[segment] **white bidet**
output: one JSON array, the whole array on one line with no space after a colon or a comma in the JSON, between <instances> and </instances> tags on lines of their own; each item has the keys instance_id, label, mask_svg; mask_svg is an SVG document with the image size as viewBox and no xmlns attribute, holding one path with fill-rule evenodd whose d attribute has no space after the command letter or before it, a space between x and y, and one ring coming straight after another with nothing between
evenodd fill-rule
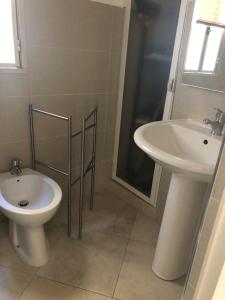
<instances>
[{"instance_id":1,"label":"white bidet","mask_svg":"<svg viewBox=\"0 0 225 300\"><path fill-rule=\"evenodd\" d=\"M40 266L45 264L48 260L49 253L48 244L44 230L44 224L52 218L56 212L62 199L62 192L60 187L55 181L44 175L36 171L29 169L23 169L23 173L19 176L11 175L9 172L0 174L0 209L4 215L8 217L10 221L9 232L12 243L22 260L28 264L34 266Z\"/></svg>"}]
</instances>

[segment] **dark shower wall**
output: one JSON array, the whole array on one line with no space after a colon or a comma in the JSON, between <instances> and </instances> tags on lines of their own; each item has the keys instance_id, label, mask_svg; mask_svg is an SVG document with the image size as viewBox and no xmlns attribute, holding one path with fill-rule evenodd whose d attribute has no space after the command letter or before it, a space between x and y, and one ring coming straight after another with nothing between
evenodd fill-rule
<instances>
[{"instance_id":1,"label":"dark shower wall","mask_svg":"<svg viewBox=\"0 0 225 300\"><path fill-rule=\"evenodd\" d=\"M180 6L180 0L160 0L156 1L144 0L138 0L133 3L131 14L126 70L121 124L117 171L117 176L134 187L145 195L150 196L155 164L147 155L136 146L133 140L134 131L140 126L150 122L162 120L173 50Z\"/></svg>"}]
</instances>

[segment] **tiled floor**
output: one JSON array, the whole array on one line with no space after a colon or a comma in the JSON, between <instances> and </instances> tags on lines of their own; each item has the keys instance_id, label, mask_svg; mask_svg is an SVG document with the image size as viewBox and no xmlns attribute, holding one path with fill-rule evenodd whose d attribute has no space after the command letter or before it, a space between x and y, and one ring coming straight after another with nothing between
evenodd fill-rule
<instances>
[{"instance_id":1,"label":"tiled floor","mask_svg":"<svg viewBox=\"0 0 225 300\"><path fill-rule=\"evenodd\" d=\"M47 300L51 299L58 300L104 300L109 299L132 300L180 300L184 281L166 282L156 277L152 272L151 267L159 226L156 222L151 220L135 209L119 199L107 194L96 195L96 206L94 212L85 212L85 227L83 240L79 241L75 238L70 239L66 237L66 226L59 219L47 225L47 233L51 247L51 255L48 263L40 268L32 268L21 262L12 248L8 238L7 223L0 223L0 300Z\"/></svg>"}]
</instances>

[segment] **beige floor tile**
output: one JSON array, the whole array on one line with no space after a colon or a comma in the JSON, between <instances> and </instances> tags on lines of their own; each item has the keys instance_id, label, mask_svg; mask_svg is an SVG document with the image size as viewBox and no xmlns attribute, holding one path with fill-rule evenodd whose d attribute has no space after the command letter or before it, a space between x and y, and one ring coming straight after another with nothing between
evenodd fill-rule
<instances>
[{"instance_id":1,"label":"beige floor tile","mask_svg":"<svg viewBox=\"0 0 225 300\"><path fill-rule=\"evenodd\" d=\"M30 276L21 272L14 271L8 268L2 267L0 265L0 300L11 300L18 299L18 298L21 294L29 282L30 280Z\"/></svg>"},{"instance_id":2,"label":"beige floor tile","mask_svg":"<svg viewBox=\"0 0 225 300\"><path fill-rule=\"evenodd\" d=\"M114 195L109 191L105 190L107 191L105 191L101 193L96 193L95 198L95 209L102 209L102 208L114 211L124 207L125 205L129 205L126 202L115 195Z\"/></svg>"},{"instance_id":3,"label":"beige floor tile","mask_svg":"<svg viewBox=\"0 0 225 300\"><path fill-rule=\"evenodd\" d=\"M66 237L66 227L61 225L49 229L49 235L51 247L51 254L49 262L44 266L39 269L38 274L41 277L56 280L60 282L74 285L74 286L86 289L109 296L112 296L124 256L127 243L127 240L122 237L115 235L108 235L96 232L89 234L85 234L82 241L79 241L75 239L70 239Z\"/></svg>"},{"instance_id":4,"label":"beige floor tile","mask_svg":"<svg viewBox=\"0 0 225 300\"><path fill-rule=\"evenodd\" d=\"M138 212L137 217L134 224L132 232L131 237L132 240L146 243L151 244L154 248L156 245L160 227L160 224L156 221L146 216L141 212Z\"/></svg>"},{"instance_id":5,"label":"beige floor tile","mask_svg":"<svg viewBox=\"0 0 225 300\"><path fill-rule=\"evenodd\" d=\"M94 203L95 203L93 212L89 210L89 197L86 197L85 202L85 206L83 222L83 231L84 235L89 234L96 232L108 234L117 235L123 237L127 239L130 237L137 212L136 208L129 205L122 200L118 198L107 193L99 193L95 195ZM66 202L64 202L57 214L52 221L47 224L47 228L54 227L58 223L62 223L66 224L67 208ZM72 227L73 236L77 238L78 226L78 219L77 214L73 216L74 223ZM75 208L74 206L73 211L78 211L78 207L76 202ZM79 194L76 195L76 200L79 198Z\"/></svg>"},{"instance_id":6,"label":"beige floor tile","mask_svg":"<svg viewBox=\"0 0 225 300\"><path fill-rule=\"evenodd\" d=\"M129 238L131 233L136 216L137 210L120 199L110 195L111 194L98 194L95 198L95 207L93 211L86 210L84 216L84 232L90 233L93 232L101 232L107 234L118 235L125 238Z\"/></svg>"},{"instance_id":7,"label":"beige floor tile","mask_svg":"<svg viewBox=\"0 0 225 300\"><path fill-rule=\"evenodd\" d=\"M193 300L195 291L195 289L188 283L185 291L183 295L183 296L182 300Z\"/></svg>"},{"instance_id":8,"label":"beige floor tile","mask_svg":"<svg viewBox=\"0 0 225 300\"><path fill-rule=\"evenodd\" d=\"M114 297L119 299L126 300L180 300L183 286L183 279L175 282L167 282L160 279L152 272L151 266L153 258L154 252L154 248L150 245L143 243L132 241L130 241L125 259L119 278Z\"/></svg>"},{"instance_id":9,"label":"beige floor tile","mask_svg":"<svg viewBox=\"0 0 225 300\"><path fill-rule=\"evenodd\" d=\"M49 280L37 278L30 285L25 291L20 299L21 300L51 300L49 299L56 300L105 300L110 299L110 298L97 294L76 288L75 288L58 283Z\"/></svg>"},{"instance_id":10,"label":"beige floor tile","mask_svg":"<svg viewBox=\"0 0 225 300\"><path fill-rule=\"evenodd\" d=\"M0 250L0 265L3 266L10 268L17 271L23 272L29 274L34 274L37 270L37 268L32 267L22 262L18 255L14 249L9 239L8 224L8 222L4 222L0 224L0 239L1 243Z\"/></svg>"}]
</instances>

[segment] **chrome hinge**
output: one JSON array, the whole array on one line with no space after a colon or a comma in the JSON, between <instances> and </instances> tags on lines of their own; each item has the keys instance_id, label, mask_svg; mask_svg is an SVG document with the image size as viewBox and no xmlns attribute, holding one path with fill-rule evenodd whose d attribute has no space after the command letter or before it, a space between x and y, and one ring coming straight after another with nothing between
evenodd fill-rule
<instances>
[{"instance_id":1,"label":"chrome hinge","mask_svg":"<svg viewBox=\"0 0 225 300\"><path fill-rule=\"evenodd\" d=\"M18 52L21 52L21 42L18 38L17 42L17 46Z\"/></svg>"},{"instance_id":2,"label":"chrome hinge","mask_svg":"<svg viewBox=\"0 0 225 300\"><path fill-rule=\"evenodd\" d=\"M176 84L176 79L174 78L170 81L169 85L168 90L174 93L175 92Z\"/></svg>"}]
</instances>

